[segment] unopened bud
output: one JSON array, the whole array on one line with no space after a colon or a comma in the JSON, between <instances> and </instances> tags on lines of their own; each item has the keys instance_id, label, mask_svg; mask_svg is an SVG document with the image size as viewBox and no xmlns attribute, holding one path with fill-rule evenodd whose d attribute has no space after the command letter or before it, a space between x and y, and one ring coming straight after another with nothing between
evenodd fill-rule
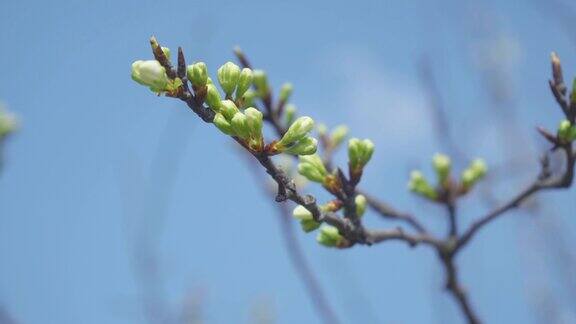
<instances>
[{"instance_id":1,"label":"unopened bud","mask_svg":"<svg viewBox=\"0 0 576 324\"><path fill-rule=\"evenodd\" d=\"M317 242L325 246L330 247L335 247L339 246L343 239L339 232L337 228L329 225L325 225L321 227L317 237Z\"/></svg>"},{"instance_id":2,"label":"unopened bud","mask_svg":"<svg viewBox=\"0 0 576 324\"><path fill-rule=\"evenodd\" d=\"M293 91L293 87L291 83L287 83L283 84L280 90L279 96L279 100L284 103L288 101Z\"/></svg>"},{"instance_id":3,"label":"unopened bud","mask_svg":"<svg viewBox=\"0 0 576 324\"><path fill-rule=\"evenodd\" d=\"M349 130L347 126L343 125L339 125L331 132L330 139L331 145L334 147L338 147L336 146L340 145L347 135Z\"/></svg>"},{"instance_id":4,"label":"unopened bud","mask_svg":"<svg viewBox=\"0 0 576 324\"><path fill-rule=\"evenodd\" d=\"M350 166L352 170L361 170L367 164L371 157L374 151L374 145L371 140L368 139L360 140L356 138L349 139L348 154Z\"/></svg>"},{"instance_id":5,"label":"unopened bud","mask_svg":"<svg viewBox=\"0 0 576 324\"><path fill-rule=\"evenodd\" d=\"M187 67L187 75L189 79L193 85L199 87L204 86L207 84L208 78L207 65L203 62L197 62Z\"/></svg>"},{"instance_id":6,"label":"unopened bud","mask_svg":"<svg viewBox=\"0 0 576 324\"><path fill-rule=\"evenodd\" d=\"M216 127L225 134L228 135L234 136L236 135L232 126L221 113L216 113L213 122Z\"/></svg>"},{"instance_id":7,"label":"unopened bud","mask_svg":"<svg viewBox=\"0 0 576 324\"><path fill-rule=\"evenodd\" d=\"M308 135L308 134L312 129L314 125L314 122L312 118L305 116L299 118L295 120L277 144L280 147L289 147L303 138Z\"/></svg>"},{"instance_id":8,"label":"unopened bud","mask_svg":"<svg viewBox=\"0 0 576 324\"><path fill-rule=\"evenodd\" d=\"M357 217L362 217L364 214L366 210L367 206L367 200L365 196L360 194L355 197L356 213Z\"/></svg>"},{"instance_id":9,"label":"unopened bud","mask_svg":"<svg viewBox=\"0 0 576 324\"><path fill-rule=\"evenodd\" d=\"M253 82L255 86L257 93L259 97L263 98L267 96L269 92L269 87L266 73L262 70L254 70L253 73Z\"/></svg>"},{"instance_id":10,"label":"unopened bud","mask_svg":"<svg viewBox=\"0 0 576 324\"><path fill-rule=\"evenodd\" d=\"M438 153L434 155L433 160L433 166L435 170L440 184L445 184L449 176L451 168L451 160L448 156L443 154Z\"/></svg>"},{"instance_id":11,"label":"unopened bud","mask_svg":"<svg viewBox=\"0 0 576 324\"><path fill-rule=\"evenodd\" d=\"M213 111L218 112L220 111L221 101L222 103L220 94L218 90L213 84L209 83L207 85L207 93L206 98L205 100L208 105Z\"/></svg>"},{"instance_id":12,"label":"unopened bud","mask_svg":"<svg viewBox=\"0 0 576 324\"><path fill-rule=\"evenodd\" d=\"M220 112L228 119L226 120L231 120L235 114L239 111L237 107L233 101L231 100L222 100L220 104Z\"/></svg>"},{"instance_id":13,"label":"unopened bud","mask_svg":"<svg viewBox=\"0 0 576 324\"><path fill-rule=\"evenodd\" d=\"M487 172L487 168L486 164L483 159L475 159L469 166L466 170L463 171L462 176L462 183L463 187L467 190L473 186L481 179L485 176Z\"/></svg>"},{"instance_id":14,"label":"unopened bud","mask_svg":"<svg viewBox=\"0 0 576 324\"><path fill-rule=\"evenodd\" d=\"M236 98L238 99L243 97L247 90L251 87L253 79L253 75L252 70L248 68L243 68L239 76L238 83L236 91Z\"/></svg>"},{"instance_id":15,"label":"unopened bud","mask_svg":"<svg viewBox=\"0 0 576 324\"><path fill-rule=\"evenodd\" d=\"M284 151L287 153L297 155L310 155L316 153L317 149L317 145L318 143L316 139L308 136L306 137L305 137L289 148Z\"/></svg>"},{"instance_id":16,"label":"unopened bud","mask_svg":"<svg viewBox=\"0 0 576 324\"><path fill-rule=\"evenodd\" d=\"M420 195L429 199L434 200L437 198L437 194L435 190L431 186L420 171L411 171L410 180L408 186L410 190Z\"/></svg>"},{"instance_id":17,"label":"unopened bud","mask_svg":"<svg viewBox=\"0 0 576 324\"><path fill-rule=\"evenodd\" d=\"M227 97L230 97L234 91L237 85L240 75L240 68L235 64L231 62L227 62L218 69L217 74L218 80L221 86Z\"/></svg>"},{"instance_id":18,"label":"unopened bud","mask_svg":"<svg viewBox=\"0 0 576 324\"><path fill-rule=\"evenodd\" d=\"M328 173L321 158L317 155L307 155L299 157L298 172L309 180L320 183L324 183Z\"/></svg>"}]
</instances>

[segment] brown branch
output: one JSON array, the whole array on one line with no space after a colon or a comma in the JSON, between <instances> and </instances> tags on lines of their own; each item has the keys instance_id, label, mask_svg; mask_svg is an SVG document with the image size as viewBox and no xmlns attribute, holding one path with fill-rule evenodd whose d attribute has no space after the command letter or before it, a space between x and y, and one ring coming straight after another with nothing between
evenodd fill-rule
<instances>
[{"instance_id":1,"label":"brown branch","mask_svg":"<svg viewBox=\"0 0 576 324\"><path fill-rule=\"evenodd\" d=\"M473 223L465 233L459 238L456 249L459 250L468 243L475 234L488 224L512 209L518 208L522 203L536 193L547 190L556 189L569 188L573 182L576 157L571 144L566 144L561 147L565 155L566 161L565 172L559 177L553 178L550 173L546 158L543 159L540 175L535 181L507 202Z\"/></svg>"}]
</instances>

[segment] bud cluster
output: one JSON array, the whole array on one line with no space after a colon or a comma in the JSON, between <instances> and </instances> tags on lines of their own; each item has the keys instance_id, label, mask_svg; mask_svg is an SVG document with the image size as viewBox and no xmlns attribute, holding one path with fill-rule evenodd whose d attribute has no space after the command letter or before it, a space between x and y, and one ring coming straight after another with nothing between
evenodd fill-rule
<instances>
[{"instance_id":1,"label":"bud cluster","mask_svg":"<svg viewBox=\"0 0 576 324\"><path fill-rule=\"evenodd\" d=\"M273 144L273 151L278 152L283 152L298 155L310 155L316 153L317 147L317 140L309 135L314 126L314 122L313 119L307 116L303 116L294 121L280 140Z\"/></svg>"},{"instance_id":2,"label":"bud cluster","mask_svg":"<svg viewBox=\"0 0 576 324\"><path fill-rule=\"evenodd\" d=\"M298 165L298 172L303 176L309 180L315 182L324 184L329 175L327 171L321 158L318 155L314 154L312 155L300 156L299 159L300 163Z\"/></svg>"},{"instance_id":3,"label":"bud cluster","mask_svg":"<svg viewBox=\"0 0 576 324\"><path fill-rule=\"evenodd\" d=\"M337 228L329 225L323 225L320 230L317 236L317 242L327 247L340 247L344 239L342 235L339 232Z\"/></svg>"},{"instance_id":4,"label":"bud cluster","mask_svg":"<svg viewBox=\"0 0 576 324\"><path fill-rule=\"evenodd\" d=\"M463 171L461 177L461 181L463 189L467 191L471 188L480 180L486 176L487 170L486 162L482 159L474 159L468 167L468 168Z\"/></svg>"}]
</instances>

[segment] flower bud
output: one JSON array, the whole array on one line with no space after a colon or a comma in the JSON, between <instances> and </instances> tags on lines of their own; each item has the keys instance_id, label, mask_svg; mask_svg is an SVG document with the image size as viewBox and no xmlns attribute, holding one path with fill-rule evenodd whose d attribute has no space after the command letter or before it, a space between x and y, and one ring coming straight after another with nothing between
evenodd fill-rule
<instances>
[{"instance_id":1,"label":"flower bud","mask_svg":"<svg viewBox=\"0 0 576 324\"><path fill-rule=\"evenodd\" d=\"M445 183L449 176L451 168L451 159L447 156L443 154L438 153L434 155L433 160L433 166L435 170L440 184L445 184Z\"/></svg>"},{"instance_id":2,"label":"flower bud","mask_svg":"<svg viewBox=\"0 0 576 324\"><path fill-rule=\"evenodd\" d=\"M367 164L371 157L374 151L374 145L370 139L361 140L354 138L349 140L348 150L348 154L350 166L352 170L360 170Z\"/></svg>"},{"instance_id":3,"label":"flower bud","mask_svg":"<svg viewBox=\"0 0 576 324\"><path fill-rule=\"evenodd\" d=\"M430 185L421 172L416 170L411 172L410 176L410 180L408 186L410 190L420 195L429 199L434 200L437 198L437 192Z\"/></svg>"},{"instance_id":4,"label":"flower bud","mask_svg":"<svg viewBox=\"0 0 576 324\"><path fill-rule=\"evenodd\" d=\"M299 220L313 220L313 216L311 212L303 206L302 205L298 205L298 206L294 208L293 213L293 217Z\"/></svg>"},{"instance_id":5,"label":"flower bud","mask_svg":"<svg viewBox=\"0 0 576 324\"><path fill-rule=\"evenodd\" d=\"M558 128L558 137L563 140L566 141L571 141L571 135L573 127L569 121L567 120L562 120Z\"/></svg>"},{"instance_id":6,"label":"flower bud","mask_svg":"<svg viewBox=\"0 0 576 324\"><path fill-rule=\"evenodd\" d=\"M248 107L244 112L246 116L247 120L247 127L251 138L260 141L262 138L263 115L260 111L252 107Z\"/></svg>"},{"instance_id":7,"label":"flower bud","mask_svg":"<svg viewBox=\"0 0 576 324\"><path fill-rule=\"evenodd\" d=\"M310 155L316 153L317 149L317 145L318 143L316 139L308 136L302 139L292 146L283 152L285 152L290 154L299 155Z\"/></svg>"},{"instance_id":8,"label":"flower bud","mask_svg":"<svg viewBox=\"0 0 576 324\"><path fill-rule=\"evenodd\" d=\"M285 124L287 125L291 125L295 119L296 114L297 110L296 106L292 104L290 104L286 106L285 113Z\"/></svg>"},{"instance_id":9,"label":"flower bud","mask_svg":"<svg viewBox=\"0 0 576 324\"><path fill-rule=\"evenodd\" d=\"M221 113L216 113L213 122L216 127L225 134L228 135L234 136L236 135L232 126Z\"/></svg>"},{"instance_id":10,"label":"flower bud","mask_svg":"<svg viewBox=\"0 0 576 324\"><path fill-rule=\"evenodd\" d=\"M360 194L355 197L356 213L357 217L362 217L364 214L366 210L367 206L367 200L365 196Z\"/></svg>"},{"instance_id":11,"label":"flower bud","mask_svg":"<svg viewBox=\"0 0 576 324\"><path fill-rule=\"evenodd\" d=\"M6 111L0 106L0 139L4 138L5 137L16 130L18 126L18 121L15 115L11 113Z\"/></svg>"},{"instance_id":12,"label":"flower bud","mask_svg":"<svg viewBox=\"0 0 576 324\"><path fill-rule=\"evenodd\" d=\"M311 131L314 125L314 122L312 118L305 116L297 119L292 124L277 144L280 149L285 147L289 147L303 138Z\"/></svg>"},{"instance_id":13,"label":"flower bud","mask_svg":"<svg viewBox=\"0 0 576 324\"><path fill-rule=\"evenodd\" d=\"M204 62L197 62L187 67L187 74L188 78L194 86L201 87L206 85L208 80L208 76L207 67Z\"/></svg>"},{"instance_id":14,"label":"flower bud","mask_svg":"<svg viewBox=\"0 0 576 324\"><path fill-rule=\"evenodd\" d=\"M256 94L253 90L249 89L244 93L244 94L242 97L242 108L250 107L254 106L256 95Z\"/></svg>"},{"instance_id":15,"label":"flower bud","mask_svg":"<svg viewBox=\"0 0 576 324\"><path fill-rule=\"evenodd\" d=\"M321 158L317 155L305 155L299 157L298 172L309 180L320 183L324 183L328 173Z\"/></svg>"},{"instance_id":16,"label":"flower bud","mask_svg":"<svg viewBox=\"0 0 576 324\"><path fill-rule=\"evenodd\" d=\"M252 84L253 76L252 70L248 68L243 68L239 76L238 83L236 91L236 97L237 99L242 98L246 91L250 88Z\"/></svg>"},{"instance_id":17,"label":"flower bud","mask_svg":"<svg viewBox=\"0 0 576 324\"><path fill-rule=\"evenodd\" d=\"M238 108L232 100L222 100L220 104L220 105L219 111L225 116L227 120L231 120L236 113L239 112Z\"/></svg>"},{"instance_id":18,"label":"flower bud","mask_svg":"<svg viewBox=\"0 0 576 324\"><path fill-rule=\"evenodd\" d=\"M253 73L253 82L255 86L257 93L259 97L263 98L267 96L269 92L269 88L266 73L262 70L254 70Z\"/></svg>"},{"instance_id":19,"label":"flower bud","mask_svg":"<svg viewBox=\"0 0 576 324\"><path fill-rule=\"evenodd\" d=\"M291 83L287 83L283 84L280 90L279 96L279 100L284 103L287 102L293 91L293 87Z\"/></svg>"},{"instance_id":20,"label":"flower bud","mask_svg":"<svg viewBox=\"0 0 576 324\"><path fill-rule=\"evenodd\" d=\"M235 64L231 62L227 62L218 69L217 74L218 79L221 86L227 97L230 97L234 91L237 85L240 75L240 68Z\"/></svg>"},{"instance_id":21,"label":"flower bud","mask_svg":"<svg viewBox=\"0 0 576 324\"><path fill-rule=\"evenodd\" d=\"M348 133L348 127L344 125L339 125L332 131L330 137L331 144L334 148L335 147L341 144L341 143L347 135Z\"/></svg>"},{"instance_id":22,"label":"flower bud","mask_svg":"<svg viewBox=\"0 0 576 324\"><path fill-rule=\"evenodd\" d=\"M207 93L206 98L205 100L208 105L213 111L218 112L220 111L221 102L221 98L220 94L218 90L214 85L209 83L208 85L207 83Z\"/></svg>"},{"instance_id":23,"label":"flower bud","mask_svg":"<svg viewBox=\"0 0 576 324\"><path fill-rule=\"evenodd\" d=\"M247 117L241 112L236 112L230 122L235 134L240 138L245 140L249 138L250 134L247 123Z\"/></svg>"},{"instance_id":24,"label":"flower bud","mask_svg":"<svg viewBox=\"0 0 576 324\"><path fill-rule=\"evenodd\" d=\"M149 87L152 91L156 92L160 92L164 91L167 87L169 82L169 78L167 77L165 68L156 60L149 60L145 61L139 60L132 63L132 71L131 75L132 79L142 85Z\"/></svg>"},{"instance_id":25,"label":"flower bud","mask_svg":"<svg viewBox=\"0 0 576 324\"><path fill-rule=\"evenodd\" d=\"M462 176L462 183L463 187L467 190L473 186L481 179L485 176L487 172L487 168L486 164L483 159L475 159L466 170L463 171Z\"/></svg>"},{"instance_id":26,"label":"flower bud","mask_svg":"<svg viewBox=\"0 0 576 324\"><path fill-rule=\"evenodd\" d=\"M311 232L319 228L320 227L320 223L315 221L312 219L308 220L301 220L300 223L302 230L307 233Z\"/></svg>"},{"instance_id":27,"label":"flower bud","mask_svg":"<svg viewBox=\"0 0 576 324\"><path fill-rule=\"evenodd\" d=\"M337 228L329 225L325 225L321 227L317 237L317 242L325 246L330 247L335 247L339 246L342 241L343 237L339 233Z\"/></svg>"}]
</instances>

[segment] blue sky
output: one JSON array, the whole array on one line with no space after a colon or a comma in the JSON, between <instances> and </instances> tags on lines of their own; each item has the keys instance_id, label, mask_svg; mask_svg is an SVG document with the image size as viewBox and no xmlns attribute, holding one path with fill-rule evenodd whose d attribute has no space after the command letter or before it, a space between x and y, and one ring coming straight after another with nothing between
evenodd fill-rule
<instances>
[{"instance_id":1,"label":"blue sky","mask_svg":"<svg viewBox=\"0 0 576 324\"><path fill-rule=\"evenodd\" d=\"M347 123L356 137L371 137L378 148L366 174L365 186L399 208L416 212L423 221L439 231L444 229L441 211L414 198L405 190L407 175L411 167L422 167L427 173L429 157L443 147L434 140L426 95L418 79L418 64L425 55L430 60L452 120L453 131L470 156L484 156L492 166L512 158L520 161L520 174L496 187L497 197L506 197L537 171L537 155L542 146L532 128L539 124L553 128L561 117L547 88L550 50L560 53L567 77L576 75L576 40L536 1L372 1L337 3L301 1L23 1L5 0L0 3L0 61L4 63L0 77L0 99L21 118L21 129L6 147L6 165L0 181L0 303L23 323L143 323L142 298L152 292L171 313L180 313L187 296L200 299L207 323L252 323L260 309L270 311L279 323L317 323L317 318L284 250L274 206L261 192L244 160L228 138L203 124L178 101L155 96L129 79L131 61L150 57L148 38L152 34L171 49L183 45L189 61L204 60L212 71L232 57L232 46L241 45L256 66L266 69L275 87L288 80L295 84L294 102L301 112L332 125ZM517 212L488 227L459 258L463 280L479 313L489 323L534 323L535 300L550 289L564 318L575 321L575 309L561 285L548 237L543 234L549 216L573 243L575 202L573 189L544 196L545 215L537 217ZM409 249L398 242L337 252L317 246L312 235L298 234L298 238L339 316L346 323L460 323L460 316L448 296L441 291L442 273L433 253L425 248ZM516 114L517 152L503 145L493 118L503 111ZM496 68L510 94L509 103L498 106L491 102L482 76ZM460 217L465 225L488 209L478 194L465 199ZM142 278L134 258L139 246L153 255L156 272ZM370 214L366 221L374 227L394 226Z\"/></svg>"}]
</instances>

